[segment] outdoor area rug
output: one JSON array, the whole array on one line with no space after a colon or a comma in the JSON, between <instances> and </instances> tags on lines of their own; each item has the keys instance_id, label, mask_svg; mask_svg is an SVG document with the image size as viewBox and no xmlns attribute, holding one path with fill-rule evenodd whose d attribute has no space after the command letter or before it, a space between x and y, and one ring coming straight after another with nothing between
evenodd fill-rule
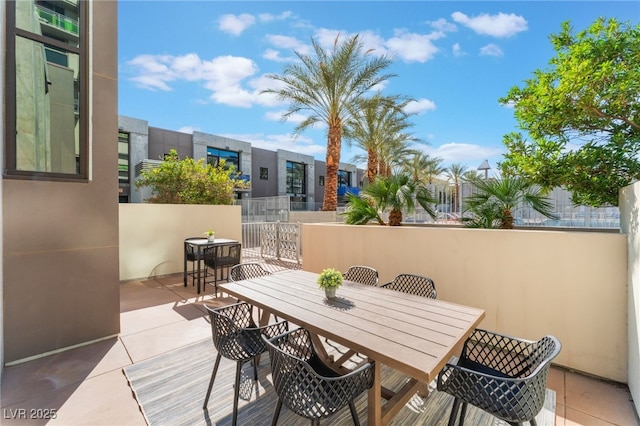
<instances>
[{"instance_id":1,"label":"outdoor area rug","mask_svg":"<svg viewBox=\"0 0 640 426\"><path fill-rule=\"evenodd\" d=\"M133 393L148 424L152 426L177 425L230 425L232 420L233 386L236 362L222 358L207 409L202 407L215 360L216 351L210 338L123 368ZM270 425L277 398L272 386L268 354L264 354L261 358L258 371L258 382L253 380L252 362L245 364L242 370L238 416L238 425ZM413 397L393 420L392 425L421 425L438 426L447 424L453 399L450 395L436 391L434 382L429 387L431 392L428 398ZM507 424L470 405L464 424L479 426L494 426ZM554 425L555 413L555 392L547 389L545 406L536 419L539 426ZM392 370L382 367L383 384L388 388L397 389L406 381L406 377ZM278 423L282 425L308 425L309 421L294 414L283 406ZM325 425L352 424L350 412L346 407L335 415L321 422ZM367 425L367 396L366 392L355 401L361 424Z\"/></svg>"}]
</instances>

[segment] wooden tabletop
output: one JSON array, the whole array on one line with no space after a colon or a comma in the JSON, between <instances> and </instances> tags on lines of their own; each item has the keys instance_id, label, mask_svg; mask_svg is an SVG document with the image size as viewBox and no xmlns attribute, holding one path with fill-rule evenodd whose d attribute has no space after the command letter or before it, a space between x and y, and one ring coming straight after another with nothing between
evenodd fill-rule
<instances>
[{"instance_id":1,"label":"wooden tabletop","mask_svg":"<svg viewBox=\"0 0 640 426\"><path fill-rule=\"evenodd\" d=\"M324 336L373 359L400 371L422 382L430 382L460 346L463 341L484 317L484 310L365 285L345 281L343 286L338 289L336 300L330 301L325 298L324 291L318 288L316 281L318 274L298 270L279 273L259 278L221 285L222 290L240 299L267 310L278 316L289 320L319 335Z\"/></svg>"}]
</instances>

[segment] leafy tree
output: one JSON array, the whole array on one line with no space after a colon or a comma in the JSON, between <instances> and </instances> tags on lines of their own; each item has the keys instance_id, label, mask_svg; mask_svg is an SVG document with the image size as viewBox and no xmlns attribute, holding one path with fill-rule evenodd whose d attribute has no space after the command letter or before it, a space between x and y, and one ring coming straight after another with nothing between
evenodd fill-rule
<instances>
[{"instance_id":1,"label":"leafy tree","mask_svg":"<svg viewBox=\"0 0 640 426\"><path fill-rule=\"evenodd\" d=\"M404 209L410 212L415 210L416 203L423 207L430 216L435 219L436 215L431 205L436 202L428 188L416 183L406 174L400 174L389 176L379 176L375 181L368 184L363 188L359 196L348 194L347 205L344 215L346 224L365 224L374 220L383 225L387 225L381 216L385 211L390 210L388 226L400 226L402 221L402 213Z\"/></svg>"},{"instance_id":2,"label":"leafy tree","mask_svg":"<svg viewBox=\"0 0 640 426\"><path fill-rule=\"evenodd\" d=\"M557 54L551 61L548 70L536 70L531 79L526 80L524 87L513 87L506 96L499 100L502 104L514 105L516 117L522 129L529 133L531 140L527 140L519 133L508 134L503 138L508 151L500 166L504 175L521 175L546 188L563 186L573 193L573 203L595 206L618 204L618 189L640 178L640 70L640 25L635 26L612 19L599 18L586 30L574 34L569 22L563 22L560 33L549 37Z\"/></svg>"},{"instance_id":3,"label":"leafy tree","mask_svg":"<svg viewBox=\"0 0 640 426\"><path fill-rule=\"evenodd\" d=\"M379 93L369 98L361 98L355 101L352 106L351 117L347 124L344 134L349 145L355 144L366 152L367 170L367 177L369 182L373 182L379 174L385 174L388 162L384 159L389 150L395 148L404 147L415 139L405 132L414 125L408 121L409 114L402 109L412 100L394 96L383 96ZM360 160L362 156L355 156L354 160Z\"/></svg>"},{"instance_id":4,"label":"leafy tree","mask_svg":"<svg viewBox=\"0 0 640 426\"><path fill-rule=\"evenodd\" d=\"M136 187L149 186L152 190L152 198L145 200L152 203L173 204L221 204L225 205L232 204L234 200L234 189L248 187L248 183L237 179L237 174L233 166L227 168L223 159L218 166L205 164L204 159L195 160L191 158L180 160L176 150L172 149L167 157L157 168L143 171L140 178L136 183Z\"/></svg>"},{"instance_id":5,"label":"leafy tree","mask_svg":"<svg viewBox=\"0 0 640 426\"><path fill-rule=\"evenodd\" d=\"M401 162L401 168L404 173L409 175L414 182L424 185L431 183L432 177L430 173L433 169L432 168L434 163L439 164L442 160L438 158L434 158L423 152L415 151L405 157Z\"/></svg>"},{"instance_id":6,"label":"leafy tree","mask_svg":"<svg viewBox=\"0 0 640 426\"><path fill-rule=\"evenodd\" d=\"M529 207L549 218L558 219L553 212L553 206L544 194L544 190L519 177L504 177L500 179L475 179L471 181L476 187L479 192L465 199L465 214L462 218L462 222L469 227L512 229L514 220L514 211L519 208Z\"/></svg>"},{"instance_id":7,"label":"leafy tree","mask_svg":"<svg viewBox=\"0 0 640 426\"><path fill-rule=\"evenodd\" d=\"M327 52L312 38L312 45L316 56L310 56L295 52L301 63L290 64L286 66L282 75L272 74L267 77L282 83L282 88L265 90L261 93L274 93L278 99L290 102L287 112L283 115L283 119L300 112L306 112L310 115L295 127L296 134L319 123L327 125L327 145L325 190L322 210L335 211L337 207L337 178L340 160L342 137L344 127L349 120L355 104L365 93L375 86L394 76L390 74L380 74L392 63L386 56L370 58L370 51L363 51L363 45L357 34L339 45L337 36L332 51Z\"/></svg>"}]
</instances>

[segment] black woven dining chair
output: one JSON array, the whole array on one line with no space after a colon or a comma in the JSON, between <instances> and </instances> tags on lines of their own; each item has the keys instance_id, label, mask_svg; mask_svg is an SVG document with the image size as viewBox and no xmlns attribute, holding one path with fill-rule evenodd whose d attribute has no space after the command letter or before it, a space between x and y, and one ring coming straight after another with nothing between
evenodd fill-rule
<instances>
[{"instance_id":1,"label":"black woven dining chair","mask_svg":"<svg viewBox=\"0 0 640 426\"><path fill-rule=\"evenodd\" d=\"M360 283L368 285L377 286L379 277L376 269L367 266L356 265L349 267L347 271L343 274L343 278L346 280Z\"/></svg>"},{"instance_id":2,"label":"black woven dining chair","mask_svg":"<svg viewBox=\"0 0 640 426\"><path fill-rule=\"evenodd\" d=\"M186 261L191 263L191 272L187 272L187 276L191 276L192 280L192 285L195 285L195 281L197 273L196 266L198 263L198 261L202 259L202 254L198 255L198 249L193 245L188 243L189 241L196 240L201 240L203 237L192 237L184 239L184 254ZM186 281L184 284L186 288Z\"/></svg>"},{"instance_id":3,"label":"black woven dining chair","mask_svg":"<svg viewBox=\"0 0 640 426\"><path fill-rule=\"evenodd\" d=\"M525 422L529 422L531 426L536 426L535 418L544 405L547 379L551 361L557 356L561 349L561 343L553 336L546 336L537 341L533 341L507 336L477 328L465 342L461 356L456 364L448 363L438 375L437 389L455 396L448 426L453 426L461 406L459 426L463 425L468 403L473 405L512 425L521 425Z\"/></svg>"},{"instance_id":4,"label":"black woven dining chair","mask_svg":"<svg viewBox=\"0 0 640 426\"><path fill-rule=\"evenodd\" d=\"M233 266L241 263L241 254L242 252L240 243L230 243L228 244L221 244L206 248L203 256L205 267L205 285L212 283L207 281L208 270L211 269L213 273L214 278L213 282L215 291L215 295L217 295L217 290L218 274L221 280L228 280L230 269ZM225 271L227 271L227 278L225 278Z\"/></svg>"},{"instance_id":5,"label":"black woven dining chair","mask_svg":"<svg viewBox=\"0 0 640 426\"><path fill-rule=\"evenodd\" d=\"M394 278L392 282L382 285L381 287L406 293L436 299L437 297L437 292L433 280L424 276L412 274L399 274Z\"/></svg>"},{"instance_id":6,"label":"black woven dining chair","mask_svg":"<svg viewBox=\"0 0 640 426\"><path fill-rule=\"evenodd\" d=\"M349 405L354 424L358 426L359 422L354 402L357 397L373 385L374 363L367 363L343 376L333 370L320 359L314 348L310 334L306 329L299 328L268 340L263 337L268 344L274 388L278 396L278 400L272 421L272 426L276 426L281 409L283 404L298 415L311 420L311 424L319 425L320 419L325 418Z\"/></svg>"},{"instance_id":7,"label":"black woven dining chair","mask_svg":"<svg viewBox=\"0 0 640 426\"><path fill-rule=\"evenodd\" d=\"M262 327L257 327L253 319L252 306L244 302L214 309L205 305L211 322L212 336L214 345L217 350L217 356L202 409L206 409L221 359L223 357L236 362L236 370L234 390L234 399L232 425L237 425L238 398L239 394L241 370L243 364L249 361L253 361L254 373L254 380L257 380L258 355L267 351L267 345L261 336L273 337L288 331L288 324L285 320Z\"/></svg>"},{"instance_id":8,"label":"black woven dining chair","mask_svg":"<svg viewBox=\"0 0 640 426\"><path fill-rule=\"evenodd\" d=\"M256 262L244 262L236 265L232 267L230 271L229 276L232 281L237 281L271 275L272 273L264 268L260 263Z\"/></svg>"}]
</instances>

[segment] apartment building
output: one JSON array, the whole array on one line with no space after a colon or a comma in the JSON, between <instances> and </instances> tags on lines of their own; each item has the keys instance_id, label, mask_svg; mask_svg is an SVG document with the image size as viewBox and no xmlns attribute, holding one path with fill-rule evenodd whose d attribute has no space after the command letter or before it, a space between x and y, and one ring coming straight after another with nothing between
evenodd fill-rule
<instances>
[{"instance_id":1,"label":"apartment building","mask_svg":"<svg viewBox=\"0 0 640 426\"><path fill-rule=\"evenodd\" d=\"M320 161L311 156L284 150L273 151L255 147L249 142L195 131L191 134L149 126L146 120L123 116L118 117L119 174L119 202L142 202L151 195L148 188L137 188L135 182L143 169L156 166L171 149L175 149L181 158L205 159L208 163L216 165L223 158L227 164L232 164L239 173L241 178L250 183L249 189L237 189L236 194L237 199L266 197L286 195L290 197L292 209L315 210L320 208L324 195L324 185L326 170L324 161ZM352 164L340 163L338 196L343 197L348 192L358 192L366 172Z\"/></svg>"}]
</instances>

